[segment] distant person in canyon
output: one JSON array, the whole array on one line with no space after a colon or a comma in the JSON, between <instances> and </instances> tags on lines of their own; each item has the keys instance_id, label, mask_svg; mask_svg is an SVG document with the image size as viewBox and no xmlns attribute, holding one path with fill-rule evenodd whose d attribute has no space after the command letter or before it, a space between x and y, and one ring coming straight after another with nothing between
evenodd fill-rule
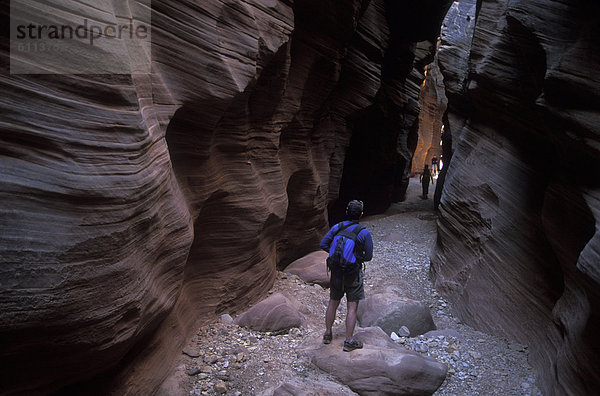
<instances>
[{"instance_id":1,"label":"distant person in canyon","mask_svg":"<svg viewBox=\"0 0 600 396\"><path fill-rule=\"evenodd\" d=\"M424 169L423 172L420 177L420 181L422 184L422 198L427 200L428 196L428 192L430 181L433 183L434 182L433 177L430 172L428 165L424 165Z\"/></svg>"},{"instance_id":2,"label":"distant person in canyon","mask_svg":"<svg viewBox=\"0 0 600 396\"><path fill-rule=\"evenodd\" d=\"M331 228L320 243L320 247L330 254L326 264L331 272L330 283L330 298L325 317L326 331L323 337L323 344L331 344L332 336L332 328L340 301L345 293L347 302L346 329L346 338L344 342L343 350L347 352L364 347L362 342L353 338L359 301L365 299L363 280L364 276L363 269L363 263L372 259L373 251L373 243L370 231L358 223L363 214L364 205L361 201L353 200L348 203L346 210L347 220L337 224Z\"/></svg>"},{"instance_id":3,"label":"distant person in canyon","mask_svg":"<svg viewBox=\"0 0 600 396\"><path fill-rule=\"evenodd\" d=\"M438 158L435 156L433 156L431 160L432 167L431 168L431 172L434 176L435 175L439 172L438 163Z\"/></svg>"}]
</instances>

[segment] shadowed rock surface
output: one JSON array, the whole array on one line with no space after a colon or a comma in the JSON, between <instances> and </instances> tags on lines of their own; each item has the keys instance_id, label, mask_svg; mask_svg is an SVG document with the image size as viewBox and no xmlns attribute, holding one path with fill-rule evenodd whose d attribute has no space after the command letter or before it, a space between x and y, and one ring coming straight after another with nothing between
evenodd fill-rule
<instances>
[{"instance_id":1,"label":"shadowed rock surface","mask_svg":"<svg viewBox=\"0 0 600 396\"><path fill-rule=\"evenodd\" d=\"M297 275L304 281L310 284L317 284L324 287L329 287L330 281L330 275L327 269L326 260L328 256L328 253L323 251L318 251L309 254L293 262L285 268L285 272Z\"/></svg>"},{"instance_id":2,"label":"shadowed rock surface","mask_svg":"<svg viewBox=\"0 0 600 396\"><path fill-rule=\"evenodd\" d=\"M545 394L591 394L600 386L600 373L593 368L598 365L599 329L600 236L599 232L600 188L595 172L600 156L600 86L599 5L590 1L509 1L487 2L462 1L454 3L445 19L438 57L446 88L449 110L445 117L444 159L453 156L447 171L440 203L439 233L432 259L432 272L436 287L455 303L460 318L484 331L513 338L531 347L530 361L538 371L538 384Z\"/></svg>"},{"instance_id":3,"label":"shadowed rock surface","mask_svg":"<svg viewBox=\"0 0 600 396\"><path fill-rule=\"evenodd\" d=\"M336 222L340 218L344 208L344 203L357 198L366 202L365 213L369 214L382 212L389 207L390 203L404 200L409 181L412 157L417 145L417 134L419 123L419 95L424 76L425 66L433 61L441 22L446 11L452 2L443 0L428 0L419 2L404 2L386 1L386 19L390 28L390 34L388 48L382 60L381 83L373 104L362 111L354 113L353 119L353 132L347 152L339 191L340 205L334 205L330 211L330 223Z\"/></svg>"},{"instance_id":4,"label":"shadowed rock surface","mask_svg":"<svg viewBox=\"0 0 600 396\"><path fill-rule=\"evenodd\" d=\"M0 156L0 359L3 363L0 392L51 392L73 383L96 379L68 390L150 394L158 385L197 324L227 312L235 313L263 298L279 269L316 248L330 221L338 219L348 198L364 199L368 212L377 212L404 198L417 138L419 92L425 66L433 61L440 24L451 1L394 2L381 0L209 1L168 0L152 3L152 75L10 75L8 39L2 32ZM477 2L466 0L453 3L442 32L439 61L448 99L443 148L446 165L437 183L436 201L440 203L439 236L431 267L437 287L455 303L462 318L486 331L511 337L531 346L531 356L545 393L589 394L599 387L598 358L600 258L600 187L593 173L599 161L600 98L598 4L590 0ZM117 14L112 2L95 5L109 19ZM0 6L2 20L8 27L8 2Z\"/></svg>"},{"instance_id":5,"label":"shadowed rock surface","mask_svg":"<svg viewBox=\"0 0 600 396\"><path fill-rule=\"evenodd\" d=\"M345 336L339 329L335 329L332 343L324 346L318 336L307 340L303 346L314 364L348 386L354 391L362 395L430 395L440 386L446 376L447 366L432 359L407 350L397 345L378 327L371 327L363 329L356 329L355 338L364 342L364 347L350 352L343 352L342 347Z\"/></svg>"},{"instance_id":6,"label":"shadowed rock surface","mask_svg":"<svg viewBox=\"0 0 600 396\"><path fill-rule=\"evenodd\" d=\"M279 293L275 293L264 300L258 303L243 313L235 319L234 323L241 326L264 332L273 331L287 330L294 327L300 327L305 320L301 312L301 305L293 297L284 295Z\"/></svg>"},{"instance_id":7,"label":"shadowed rock surface","mask_svg":"<svg viewBox=\"0 0 600 396\"><path fill-rule=\"evenodd\" d=\"M272 392L272 396L311 396L315 395L322 396L347 396L358 395L345 387L343 387L334 382L324 382L326 381L314 382L305 380L303 381L297 380L284 383L278 387ZM271 394L265 392L265 396L271 396Z\"/></svg>"},{"instance_id":8,"label":"shadowed rock surface","mask_svg":"<svg viewBox=\"0 0 600 396\"><path fill-rule=\"evenodd\" d=\"M342 184L377 193L363 198L372 211L388 207L396 174L404 174L408 162L404 140L417 115L417 98L425 59L433 56L431 44L417 42L435 39L448 1L429 1L403 8L388 1L185 1L152 2L152 75L9 75L8 46L2 45L0 154L1 280L0 357L4 364L0 391L50 391L96 377L95 381L69 391L112 390L121 393L151 393L169 372L168 368L197 324L226 312L234 313L261 299L273 282L277 270L316 248L328 225L328 207L334 208ZM357 136L353 148L372 142L367 157L352 151L352 165L343 177L342 170L351 136ZM111 19L117 12L111 2L104 2L94 11ZM0 13L8 26L9 4L3 3ZM373 119L381 121L386 128L367 128ZM68 13L69 23L77 24L76 13ZM383 146L386 155L376 154ZM397 149L404 153L398 161Z\"/></svg>"},{"instance_id":9,"label":"shadowed rock surface","mask_svg":"<svg viewBox=\"0 0 600 396\"><path fill-rule=\"evenodd\" d=\"M365 301L360 303L357 312L357 319L362 327L378 326L388 335L399 330L403 326L408 327L411 336L421 335L436 328L434 323L428 306L422 302L402 297L389 293L368 296Z\"/></svg>"},{"instance_id":10,"label":"shadowed rock surface","mask_svg":"<svg viewBox=\"0 0 600 396\"><path fill-rule=\"evenodd\" d=\"M447 99L444 92L445 88L443 78L438 66L437 56L432 63L428 65L426 70L427 74L420 93L419 103L420 107L419 119L418 140L416 149L412 158L412 163L411 174L422 173L425 164L432 170L432 157L435 156L440 159L442 152L442 147L440 143L442 132L443 118L447 105Z\"/></svg>"}]
</instances>

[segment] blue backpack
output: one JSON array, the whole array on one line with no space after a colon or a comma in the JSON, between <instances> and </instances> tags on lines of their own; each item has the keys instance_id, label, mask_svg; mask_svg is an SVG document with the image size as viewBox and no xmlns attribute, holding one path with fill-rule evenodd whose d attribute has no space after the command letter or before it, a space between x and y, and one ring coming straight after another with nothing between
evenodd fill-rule
<instances>
[{"instance_id":1,"label":"blue backpack","mask_svg":"<svg viewBox=\"0 0 600 396\"><path fill-rule=\"evenodd\" d=\"M337 236L337 239L334 252L326 259L328 270L335 273L351 274L357 272L361 268L362 260L362 253L358 248L358 235L365 228L360 225L356 225L352 231L348 229L356 223L348 225L345 229L342 222L338 224L339 230L334 236L334 240ZM352 250L353 254L356 258L356 262L351 262L344 258L343 253L347 246L348 250Z\"/></svg>"}]
</instances>

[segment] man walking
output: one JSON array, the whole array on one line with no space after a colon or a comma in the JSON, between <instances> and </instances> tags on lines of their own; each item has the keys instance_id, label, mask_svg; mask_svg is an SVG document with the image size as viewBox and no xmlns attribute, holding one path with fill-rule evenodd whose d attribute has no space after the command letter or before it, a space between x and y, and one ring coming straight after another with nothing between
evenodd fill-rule
<instances>
[{"instance_id":1,"label":"man walking","mask_svg":"<svg viewBox=\"0 0 600 396\"><path fill-rule=\"evenodd\" d=\"M438 158L435 156L433 156L431 160L431 164L432 164L431 168L431 172L434 176L438 174L439 172L438 162Z\"/></svg>"},{"instance_id":2,"label":"man walking","mask_svg":"<svg viewBox=\"0 0 600 396\"><path fill-rule=\"evenodd\" d=\"M433 184L434 180L431 174L429 168L428 170L428 165L424 165L424 169L423 172L420 177L420 181L422 184L422 199L427 199L428 197L428 191L430 183L430 180Z\"/></svg>"},{"instance_id":3,"label":"man walking","mask_svg":"<svg viewBox=\"0 0 600 396\"><path fill-rule=\"evenodd\" d=\"M326 331L323 337L323 342L328 345L332 339L332 328L340 301L345 293L347 301L346 334L343 350L347 352L364 347L362 342L353 338L359 301L365 299L363 281L363 262L372 260L373 246L371 232L358 223L363 214L363 202L352 199L347 205L346 212L348 219L332 227L320 243L320 247L329 253L328 266L331 271L330 286L330 298L326 313ZM343 264L335 263L334 261L343 262Z\"/></svg>"}]
</instances>

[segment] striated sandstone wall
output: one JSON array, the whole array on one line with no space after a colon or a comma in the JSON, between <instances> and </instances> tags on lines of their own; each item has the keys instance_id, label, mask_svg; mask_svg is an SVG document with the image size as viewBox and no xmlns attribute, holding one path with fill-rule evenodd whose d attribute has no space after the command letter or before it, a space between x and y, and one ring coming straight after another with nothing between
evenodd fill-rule
<instances>
[{"instance_id":1,"label":"striated sandstone wall","mask_svg":"<svg viewBox=\"0 0 600 396\"><path fill-rule=\"evenodd\" d=\"M420 109L419 116L418 139L417 145L412 160L411 174L419 174L423 172L424 165L428 165L431 170L432 167L431 160L434 155L439 160L442 154L441 138L442 134L443 118L447 105L447 99L444 92L445 88L436 57L432 63L427 66L426 72L426 77L421 89L419 100Z\"/></svg>"},{"instance_id":2,"label":"striated sandstone wall","mask_svg":"<svg viewBox=\"0 0 600 396\"><path fill-rule=\"evenodd\" d=\"M448 97L448 111L444 118L445 130L444 158L452 157L450 167L446 166L444 191L441 196L438 238L432 257L432 274L437 288L453 300L462 319L482 329L513 338L529 345L531 362L537 370L540 388L548 395L593 394L600 385L599 363L600 255L600 184L595 173L600 157L600 48L600 8L596 1L506 1L482 2L467 0L453 3L444 23L439 59Z\"/></svg>"},{"instance_id":3,"label":"striated sandstone wall","mask_svg":"<svg viewBox=\"0 0 600 396\"><path fill-rule=\"evenodd\" d=\"M3 364L0 393L50 391L95 377L96 381L69 389L75 393L116 391L121 394L150 394L169 372L170 366L197 323L225 311L234 312L259 299L272 285L277 268L316 248L327 227L328 208L337 200L342 183L368 192L376 174L378 188L391 191L399 175L406 177L410 156L409 135L414 137L418 92L424 67L433 57L431 38L435 38L448 1L431 0L403 8L393 1L282 0L208 1L169 0L152 3L152 75L9 75L7 37L2 40L0 152L0 261L0 360ZM355 149L367 141L377 142L366 156L354 156L353 164L366 165L385 146L386 175L380 177L380 162L372 163L359 178L350 171L341 175L352 135ZM370 195L372 207L386 208L392 196L388 193L382 200ZM100 13L115 15L112 1L97 6ZM382 120L383 128L366 127L372 119ZM8 5L3 3L0 14L5 22L9 16Z\"/></svg>"},{"instance_id":4,"label":"striated sandstone wall","mask_svg":"<svg viewBox=\"0 0 600 396\"><path fill-rule=\"evenodd\" d=\"M380 213L389 207L390 203L404 200L411 172L412 157L417 146L419 117L419 96L426 65L433 61L442 20L451 2L447 0L431 0L416 2L401 2L389 0L386 3L386 19L390 29L390 42L382 60L381 84L378 90L373 104L352 116L353 134L347 151L339 193L341 204L353 198L361 199L366 202L365 209L366 213ZM334 217L344 208L334 206L330 212Z\"/></svg>"}]
</instances>

